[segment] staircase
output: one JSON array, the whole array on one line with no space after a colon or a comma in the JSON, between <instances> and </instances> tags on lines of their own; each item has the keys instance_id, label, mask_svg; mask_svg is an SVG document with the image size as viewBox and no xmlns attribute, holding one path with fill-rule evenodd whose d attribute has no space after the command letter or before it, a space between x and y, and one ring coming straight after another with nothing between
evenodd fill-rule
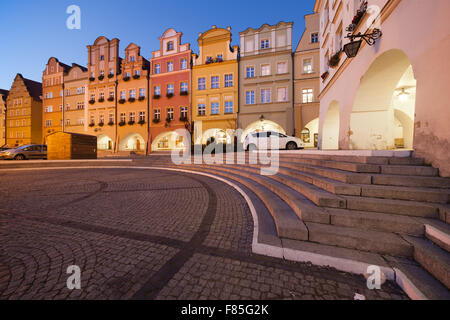
<instances>
[{"instance_id":1,"label":"staircase","mask_svg":"<svg viewBox=\"0 0 450 320\"><path fill-rule=\"evenodd\" d=\"M365 272L356 264L381 266L388 277L398 282L413 299L450 299L450 179L441 178L437 169L424 165L424 160L410 157L405 158L316 154L304 154L300 153L280 153L279 168L276 174L267 176L261 175L262 164L249 164L257 158L258 153L248 153L234 154L235 160L239 159L246 164L183 165L178 167L162 160L158 165L206 173L229 181L239 186L248 193L258 210L260 229L259 239L283 247L285 259L304 260L308 257L320 264L327 265L331 260L337 268L344 261L343 270L352 271Z\"/></svg>"}]
</instances>

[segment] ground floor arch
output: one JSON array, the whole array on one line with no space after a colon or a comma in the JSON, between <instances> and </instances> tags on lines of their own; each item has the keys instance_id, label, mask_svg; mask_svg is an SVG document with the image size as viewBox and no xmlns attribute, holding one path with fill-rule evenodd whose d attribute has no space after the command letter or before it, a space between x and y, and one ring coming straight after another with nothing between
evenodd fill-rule
<instances>
[{"instance_id":1,"label":"ground floor arch","mask_svg":"<svg viewBox=\"0 0 450 320\"><path fill-rule=\"evenodd\" d=\"M107 135L106 134L102 134L97 137L97 146L98 150L103 151L112 151L113 149L113 142L111 138Z\"/></svg>"},{"instance_id":2,"label":"ground floor arch","mask_svg":"<svg viewBox=\"0 0 450 320\"><path fill-rule=\"evenodd\" d=\"M315 118L307 124L305 126L302 130L300 134L300 137L305 144L306 149L307 148L317 148L318 146L318 142L319 122L319 118Z\"/></svg>"},{"instance_id":3,"label":"ground floor arch","mask_svg":"<svg viewBox=\"0 0 450 320\"><path fill-rule=\"evenodd\" d=\"M152 145L152 151L162 151L177 150L181 150L185 148L186 147L186 143L190 144L190 141L184 141L183 136L180 135L173 131L168 131L170 132L164 132L160 134L153 140Z\"/></svg>"},{"instance_id":4,"label":"ground floor arch","mask_svg":"<svg viewBox=\"0 0 450 320\"><path fill-rule=\"evenodd\" d=\"M120 140L119 147L119 151L125 151L144 152L145 150L145 141L141 135L136 133L129 133Z\"/></svg>"},{"instance_id":5,"label":"ground floor arch","mask_svg":"<svg viewBox=\"0 0 450 320\"><path fill-rule=\"evenodd\" d=\"M340 120L340 110L338 101L333 101L330 105L327 112L324 122L322 130L322 149L329 150L339 150L339 142Z\"/></svg>"},{"instance_id":6,"label":"ground floor arch","mask_svg":"<svg viewBox=\"0 0 450 320\"><path fill-rule=\"evenodd\" d=\"M226 130L221 129L217 128L207 129L201 136L199 142L204 145L206 145L213 142L220 144L231 144L232 142L232 135Z\"/></svg>"},{"instance_id":7,"label":"ground floor arch","mask_svg":"<svg viewBox=\"0 0 450 320\"><path fill-rule=\"evenodd\" d=\"M354 100L350 117L350 124L349 147L355 150L387 150L403 148L413 149L414 123L416 82L410 60L404 52L393 48L381 54L372 62L362 78Z\"/></svg>"},{"instance_id":8,"label":"ground floor arch","mask_svg":"<svg viewBox=\"0 0 450 320\"><path fill-rule=\"evenodd\" d=\"M258 132L271 131L286 134L286 132L284 128L280 125L273 121L267 120L259 120L246 127L241 137L241 140L244 141L247 135L253 133Z\"/></svg>"}]
</instances>

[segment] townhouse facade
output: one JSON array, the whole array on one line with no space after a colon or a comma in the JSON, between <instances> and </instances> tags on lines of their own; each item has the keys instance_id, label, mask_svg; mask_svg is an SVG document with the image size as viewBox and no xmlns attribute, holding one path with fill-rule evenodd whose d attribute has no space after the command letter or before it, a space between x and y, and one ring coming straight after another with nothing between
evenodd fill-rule
<instances>
[{"instance_id":1,"label":"townhouse facade","mask_svg":"<svg viewBox=\"0 0 450 320\"><path fill-rule=\"evenodd\" d=\"M257 29L250 28L240 33L240 58L239 67L240 71L239 86L240 90L239 103L238 128L245 130L242 139L251 132L266 131L273 131L285 134L292 135L294 130L293 111L293 92L292 37L293 23L280 22L276 25L264 25Z\"/></svg>"},{"instance_id":2,"label":"townhouse facade","mask_svg":"<svg viewBox=\"0 0 450 320\"><path fill-rule=\"evenodd\" d=\"M321 77L319 143L320 149L381 150L414 150L416 156L424 157L426 161L439 169L442 176L450 176L450 154L442 151L442 146L450 146L450 135L447 118L442 116L448 109L448 100L445 94L448 86L448 73L443 71L443 62L448 60L448 37L443 30L450 30L450 20L436 12L450 12L450 3L445 0L428 1L412 0L372 0L368 1L352 0L316 0L314 11L320 14L320 43ZM428 22L425 29L422 24L417 22L417 16ZM361 39L359 33L371 38L375 43ZM405 30L415 38L404 36Z\"/></svg>"},{"instance_id":3,"label":"townhouse facade","mask_svg":"<svg viewBox=\"0 0 450 320\"><path fill-rule=\"evenodd\" d=\"M320 14L316 14L305 15L305 29L303 34L294 53L293 59L294 65L294 114L295 136L302 139L306 148L318 148L319 117L320 105L318 97L320 90L320 44L319 40L320 18Z\"/></svg>"},{"instance_id":4,"label":"townhouse facade","mask_svg":"<svg viewBox=\"0 0 450 320\"><path fill-rule=\"evenodd\" d=\"M43 93L42 102L43 110L42 114L43 116L42 120L43 126L43 144L46 140L46 136L55 132L59 132L64 130L64 124L63 117L65 101L64 100L64 78L70 68L69 66L60 62L56 57L51 57L48 61L42 77L42 87Z\"/></svg>"},{"instance_id":5,"label":"townhouse facade","mask_svg":"<svg viewBox=\"0 0 450 320\"><path fill-rule=\"evenodd\" d=\"M149 113L149 75L150 63L140 53L140 47L132 42L125 50L125 57L122 61L121 68L121 74L118 79L117 131L118 151L144 153L148 152Z\"/></svg>"},{"instance_id":6,"label":"townhouse facade","mask_svg":"<svg viewBox=\"0 0 450 320\"><path fill-rule=\"evenodd\" d=\"M7 99L7 103L8 108L6 128L7 133L6 140L7 146L12 147L29 144L40 144L42 140L42 83L24 78L21 74L17 74L10 89Z\"/></svg>"},{"instance_id":7,"label":"townhouse facade","mask_svg":"<svg viewBox=\"0 0 450 320\"><path fill-rule=\"evenodd\" d=\"M192 91L192 99L193 111L192 116L194 123L194 144L206 144L210 142L225 143L231 143L237 126L237 118L239 98L238 93L238 64L239 46L231 46L232 36L230 26L225 29L214 26L209 30L200 34L198 39L199 53L193 57L192 80L193 84Z\"/></svg>"},{"instance_id":8,"label":"townhouse facade","mask_svg":"<svg viewBox=\"0 0 450 320\"><path fill-rule=\"evenodd\" d=\"M88 73L89 77L88 81L88 134L97 136L98 142L98 151L115 152L119 152L118 130L117 126L118 120L117 107L118 101L117 97L118 91L118 78L121 73L120 69L122 60L119 56L119 40L117 38L110 40L105 37L101 36L92 44L87 46L88 52Z\"/></svg>"},{"instance_id":9,"label":"townhouse facade","mask_svg":"<svg viewBox=\"0 0 450 320\"><path fill-rule=\"evenodd\" d=\"M64 87L65 107L63 111L64 126L65 132L83 134L87 134L88 130L88 74L88 69L82 66L73 63L72 66L65 76L64 79Z\"/></svg>"},{"instance_id":10,"label":"townhouse facade","mask_svg":"<svg viewBox=\"0 0 450 320\"><path fill-rule=\"evenodd\" d=\"M186 129L191 131L191 63L192 52L189 43L182 44L182 32L177 32L173 29L167 29L159 39L160 43L160 49L152 53L151 66L150 88L151 92L151 122L150 129L151 151L157 151L181 149L185 147L182 137L175 132L178 129Z\"/></svg>"},{"instance_id":11,"label":"townhouse facade","mask_svg":"<svg viewBox=\"0 0 450 320\"><path fill-rule=\"evenodd\" d=\"M6 127L6 118L7 108L6 104L7 98L9 91L2 89L0 89L0 147L4 146L6 143L6 134L7 136Z\"/></svg>"}]
</instances>

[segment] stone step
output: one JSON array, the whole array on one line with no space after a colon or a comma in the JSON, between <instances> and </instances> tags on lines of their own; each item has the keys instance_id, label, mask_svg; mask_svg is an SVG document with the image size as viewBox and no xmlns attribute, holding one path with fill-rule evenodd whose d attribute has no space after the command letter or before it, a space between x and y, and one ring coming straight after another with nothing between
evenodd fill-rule
<instances>
[{"instance_id":1,"label":"stone step","mask_svg":"<svg viewBox=\"0 0 450 320\"><path fill-rule=\"evenodd\" d=\"M377 212L416 217L435 218L439 218L439 210L437 205L427 203L412 201L370 198L368 198L349 196L342 196L347 202L347 209L361 211Z\"/></svg>"},{"instance_id":2,"label":"stone step","mask_svg":"<svg viewBox=\"0 0 450 320\"><path fill-rule=\"evenodd\" d=\"M357 163L349 162L344 162L329 160L324 160L304 158L298 158L290 157L289 161L296 163L305 164L340 170L357 173L380 173L381 171L380 165L366 164Z\"/></svg>"},{"instance_id":3,"label":"stone step","mask_svg":"<svg viewBox=\"0 0 450 320\"><path fill-rule=\"evenodd\" d=\"M389 165L391 166L381 166L381 174L396 175L420 176L438 176L439 172L438 169L432 167L420 166L401 166L399 165L395 166Z\"/></svg>"},{"instance_id":4,"label":"stone step","mask_svg":"<svg viewBox=\"0 0 450 320\"><path fill-rule=\"evenodd\" d=\"M425 227L424 222L412 217L391 214L362 211L356 211L341 209L325 209L330 215L330 220L332 225L355 228L363 230L370 230L405 234L419 236L423 236L425 233Z\"/></svg>"},{"instance_id":5,"label":"stone step","mask_svg":"<svg viewBox=\"0 0 450 320\"><path fill-rule=\"evenodd\" d=\"M450 291L440 282L420 266L408 263L393 263L392 265L396 274L396 282L408 295L412 300L450 300Z\"/></svg>"},{"instance_id":6,"label":"stone step","mask_svg":"<svg viewBox=\"0 0 450 320\"><path fill-rule=\"evenodd\" d=\"M307 222L306 223L309 233L309 241L323 244L376 253L404 257L412 257L413 253L413 246L398 235L393 233L369 230L364 230L353 228Z\"/></svg>"},{"instance_id":7,"label":"stone step","mask_svg":"<svg viewBox=\"0 0 450 320\"><path fill-rule=\"evenodd\" d=\"M378 175L373 175L372 179L372 183L376 185L402 186L414 187L433 188L443 188L450 189L450 179L446 178L434 177L416 176L390 175L380 174Z\"/></svg>"},{"instance_id":8,"label":"stone step","mask_svg":"<svg viewBox=\"0 0 450 320\"><path fill-rule=\"evenodd\" d=\"M445 286L450 290L450 253L442 249L434 244L430 241L426 239L409 236L404 236L405 240L414 246L414 259L425 269Z\"/></svg>"},{"instance_id":9,"label":"stone step","mask_svg":"<svg viewBox=\"0 0 450 320\"><path fill-rule=\"evenodd\" d=\"M401 200L419 201L421 202L440 203L445 204L449 202L450 196L450 190L442 189L431 188L409 187L395 186L373 185L354 185L355 187L359 187L361 190L361 197L379 198Z\"/></svg>"},{"instance_id":10,"label":"stone step","mask_svg":"<svg viewBox=\"0 0 450 320\"><path fill-rule=\"evenodd\" d=\"M299 219L296 214L287 203L263 185L254 182L254 181L236 173L219 170L202 165L192 166L184 165L182 166L176 166L177 168L181 167L190 170L204 172L230 179L237 181L248 188L260 198L271 214L274 220L277 230L278 236L280 237L298 240L308 240L308 233L304 222Z\"/></svg>"},{"instance_id":11,"label":"stone step","mask_svg":"<svg viewBox=\"0 0 450 320\"><path fill-rule=\"evenodd\" d=\"M305 158L323 160L327 160L358 163L364 164L387 165L399 165L424 166L424 158L400 157L389 157L367 156L361 156L339 155L324 155L304 154L306 155L299 154L285 153L281 153L279 158Z\"/></svg>"},{"instance_id":12,"label":"stone step","mask_svg":"<svg viewBox=\"0 0 450 320\"><path fill-rule=\"evenodd\" d=\"M425 225L425 237L441 248L450 253L450 225L442 221L435 219L427 219L423 218L419 220Z\"/></svg>"}]
</instances>

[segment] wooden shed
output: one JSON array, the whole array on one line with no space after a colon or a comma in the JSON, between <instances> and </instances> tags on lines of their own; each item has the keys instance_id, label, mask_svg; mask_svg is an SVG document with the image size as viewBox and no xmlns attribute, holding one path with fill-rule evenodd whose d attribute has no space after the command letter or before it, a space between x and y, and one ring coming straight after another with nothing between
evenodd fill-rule
<instances>
[{"instance_id":1,"label":"wooden shed","mask_svg":"<svg viewBox=\"0 0 450 320\"><path fill-rule=\"evenodd\" d=\"M97 137L89 135L71 133L57 132L47 136L47 160L60 160L83 159L97 159Z\"/></svg>"}]
</instances>

